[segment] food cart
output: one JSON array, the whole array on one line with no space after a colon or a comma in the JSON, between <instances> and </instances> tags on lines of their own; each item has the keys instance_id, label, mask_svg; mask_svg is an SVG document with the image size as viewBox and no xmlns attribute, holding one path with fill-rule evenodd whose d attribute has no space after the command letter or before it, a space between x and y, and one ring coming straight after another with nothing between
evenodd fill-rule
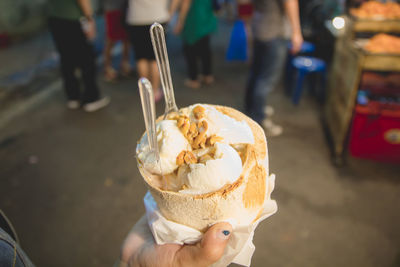
<instances>
[{"instance_id":1,"label":"food cart","mask_svg":"<svg viewBox=\"0 0 400 267\"><path fill-rule=\"evenodd\" d=\"M370 37L377 33L381 33L400 34L400 20L396 19L385 20L381 18L377 19L359 19L353 16L348 16L345 18L346 26L341 35L337 38L334 56L328 82L328 96L324 110L324 121L327 127L328 133L332 143L332 149L334 157L334 162L339 165L343 163L344 156L348 147L355 149L353 141L354 136L351 134L355 131L352 126L357 110L357 97L361 88L363 73L367 72L388 73L400 73L400 54L372 53L365 50L365 37ZM396 132L397 127L395 122L391 134L386 132L379 133L378 138L385 139L389 142L387 147L378 144L381 150L372 150L366 153L366 158L395 162L400 161L400 124L398 127L399 132ZM373 139L364 139L367 141L358 145L363 149L371 143ZM399 112L399 105L391 107ZM400 117L394 116L395 120L400 121ZM369 134L364 132L365 137ZM364 131L368 131L367 126ZM357 151L351 154L357 154Z\"/></svg>"}]
</instances>

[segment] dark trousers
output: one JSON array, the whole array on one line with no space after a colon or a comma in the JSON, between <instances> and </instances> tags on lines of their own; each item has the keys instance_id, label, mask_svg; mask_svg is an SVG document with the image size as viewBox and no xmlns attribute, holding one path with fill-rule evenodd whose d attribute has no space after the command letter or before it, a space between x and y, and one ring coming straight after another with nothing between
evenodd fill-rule
<instances>
[{"instance_id":1,"label":"dark trousers","mask_svg":"<svg viewBox=\"0 0 400 267\"><path fill-rule=\"evenodd\" d=\"M60 56L61 73L67 98L70 100L79 100L83 103L93 102L99 99L99 90L96 81L96 69L94 49L92 44L87 39L78 20L72 20L56 18L49 18L49 26L55 45ZM80 69L84 87L83 94L81 94L79 79L76 76L76 69Z\"/></svg>"},{"instance_id":2,"label":"dark trousers","mask_svg":"<svg viewBox=\"0 0 400 267\"><path fill-rule=\"evenodd\" d=\"M188 71L189 78L192 80L196 80L198 75L198 60L201 61L202 67L202 75L210 75L212 70L212 58L210 44L210 35L207 35L196 42L190 45L186 43L184 43L183 47L185 59L187 63Z\"/></svg>"},{"instance_id":3,"label":"dark trousers","mask_svg":"<svg viewBox=\"0 0 400 267\"><path fill-rule=\"evenodd\" d=\"M265 117L264 108L268 94L276 87L282 74L287 53L287 40L279 38L267 41L263 41L255 39L253 42L253 58L246 90L245 101L245 111L250 117L259 123L261 123Z\"/></svg>"}]
</instances>

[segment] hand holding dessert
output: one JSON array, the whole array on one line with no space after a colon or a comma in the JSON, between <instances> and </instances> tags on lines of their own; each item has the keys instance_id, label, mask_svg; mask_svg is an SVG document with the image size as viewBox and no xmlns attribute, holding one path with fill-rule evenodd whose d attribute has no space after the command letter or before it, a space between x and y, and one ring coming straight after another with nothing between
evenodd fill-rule
<instances>
[{"instance_id":1,"label":"hand holding dessert","mask_svg":"<svg viewBox=\"0 0 400 267\"><path fill-rule=\"evenodd\" d=\"M157 266L161 267L174 266L179 267L183 266L202 267L209 266L219 260L223 254L229 239L232 228L229 223L218 223L209 228L205 233L201 241L196 244L190 245L181 245L173 244L157 245L147 224L145 215L136 224L128 235L122 247L121 256L121 262L119 267L127 266L131 267L138 266Z\"/></svg>"}]
</instances>

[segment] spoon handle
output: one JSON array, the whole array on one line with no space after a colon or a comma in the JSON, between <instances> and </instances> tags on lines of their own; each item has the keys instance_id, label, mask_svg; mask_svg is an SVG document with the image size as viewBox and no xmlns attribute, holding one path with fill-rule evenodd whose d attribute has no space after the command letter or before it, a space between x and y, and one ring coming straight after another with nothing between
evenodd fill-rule
<instances>
[{"instance_id":1,"label":"spoon handle","mask_svg":"<svg viewBox=\"0 0 400 267\"><path fill-rule=\"evenodd\" d=\"M154 23L150 28L150 32L153 48L155 55L158 67L160 73L160 77L163 90L165 97L166 107L164 116L171 112L178 111L175 101L174 92L172 81L168 56L166 45L164 30L162 25L158 23Z\"/></svg>"},{"instance_id":2,"label":"spoon handle","mask_svg":"<svg viewBox=\"0 0 400 267\"><path fill-rule=\"evenodd\" d=\"M159 154L157 142L155 119L156 114L155 109L155 103L154 96L151 83L145 78L140 78L138 82L144 118L147 136L151 152L152 150L155 154L157 162L159 159Z\"/></svg>"}]
</instances>

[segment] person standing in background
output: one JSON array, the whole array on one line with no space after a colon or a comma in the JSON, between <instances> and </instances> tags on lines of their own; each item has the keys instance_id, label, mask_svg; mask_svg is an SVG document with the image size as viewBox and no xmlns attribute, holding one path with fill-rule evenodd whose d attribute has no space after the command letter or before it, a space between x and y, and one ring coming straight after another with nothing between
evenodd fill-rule
<instances>
[{"instance_id":1,"label":"person standing in background","mask_svg":"<svg viewBox=\"0 0 400 267\"><path fill-rule=\"evenodd\" d=\"M77 109L82 105L84 110L88 112L93 112L108 105L110 101L108 97L101 98L96 79L96 69L94 49L92 42L96 35L96 28L91 5L90 0L51 0L48 4L49 27L56 47L60 57L61 72L65 91L68 98L67 107L71 109ZM80 69L84 88L82 94L80 88L80 83L76 74L76 69Z\"/></svg>"},{"instance_id":2,"label":"person standing in background","mask_svg":"<svg viewBox=\"0 0 400 267\"><path fill-rule=\"evenodd\" d=\"M216 30L217 22L214 12L211 0L182 0L177 22L174 29L174 33L177 34L181 33L183 41L183 49L185 58L187 65L189 78L185 82L185 86L196 89L200 87L202 82L207 85L214 83L214 77L212 73L212 56L210 44L210 35ZM197 62L200 61L202 65L202 76L199 77Z\"/></svg>"},{"instance_id":3,"label":"person standing in background","mask_svg":"<svg viewBox=\"0 0 400 267\"><path fill-rule=\"evenodd\" d=\"M151 26L154 22L158 22L164 26L169 21L170 17L169 7L175 8L177 0L129 0L126 22L127 22L127 31L133 47L136 61L137 72L139 77L144 77L149 79L152 85L156 102L162 98L162 91L160 87L160 78L154 52L152 46L151 39L149 31Z\"/></svg>"},{"instance_id":4,"label":"person standing in background","mask_svg":"<svg viewBox=\"0 0 400 267\"><path fill-rule=\"evenodd\" d=\"M251 21L253 14L253 9L254 11L252 0L237 0L237 10L238 18L243 21L243 22L245 26L247 42L248 62L251 62L252 54L252 41L253 37L252 36Z\"/></svg>"},{"instance_id":5,"label":"person standing in background","mask_svg":"<svg viewBox=\"0 0 400 267\"><path fill-rule=\"evenodd\" d=\"M267 94L275 88L283 71L287 53L288 36L291 36L292 50L290 52L294 54L300 51L303 40L300 24L299 15L298 0L253 0L254 8L254 13L252 22L253 34L253 58L246 90L245 101L245 112L252 118L264 127L267 135L272 136L276 136L281 134L283 130L281 126L274 124L270 118L266 118L265 109Z\"/></svg>"},{"instance_id":6,"label":"person standing in background","mask_svg":"<svg viewBox=\"0 0 400 267\"><path fill-rule=\"evenodd\" d=\"M114 81L118 77L118 73L112 66L112 60L111 51L117 41L122 41L122 56L120 69L122 76L129 76L131 69L129 58L129 43L127 35L122 23L124 15L122 11L122 8L125 0L105 0L104 4L106 27L106 37L104 53L104 76L106 81Z\"/></svg>"}]
</instances>

